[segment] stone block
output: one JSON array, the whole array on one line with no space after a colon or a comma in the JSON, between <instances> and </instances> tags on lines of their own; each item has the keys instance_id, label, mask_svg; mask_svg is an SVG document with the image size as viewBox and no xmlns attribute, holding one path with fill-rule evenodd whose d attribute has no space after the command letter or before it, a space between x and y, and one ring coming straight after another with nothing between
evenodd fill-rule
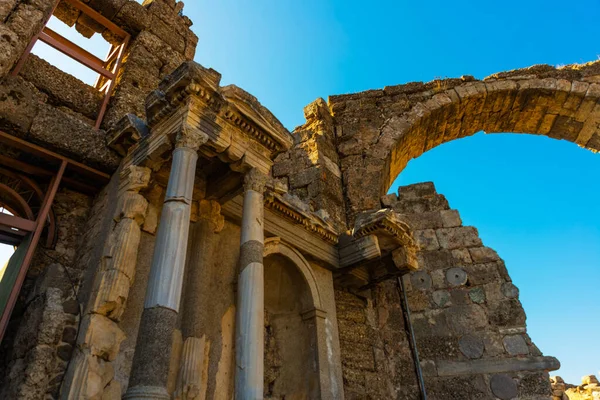
<instances>
[{"instance_id":1,"label":"stone block","mask_svg":"<svg viewBox=\"0 0 600 400\"><path fill-rule=\"evenodd\" d=\"M81 349L89 349L91 355L107 361L111 361L115 360L118 354L121 342L125 339L125 335L115 322L104 316L96 314L89 314L83 320L81 328L85 334L79 336L78 347Z\"/></svg>"},{"instance_id":2,"label":"stone block","mask_svg":"<svg viewBox=\"0 0 600 400\"><path fill-rule=\"evenodd\" d=\"M128 297L131 281L126 275L115 269L112 269L102 272L102 276L94 304L91 311L108 317L115 321L120 321L124 311ZM130 263L136 263L133 259Z\"/></svg>"},{"instance_id":3,"label":"stone block","mask_svg":"<svg viewBox=\"0 0 600 400\"><path fill-rule=\"evenodd\" d=\"M398 200L398 196L394 193L390 194L388 194L381 197L381 203L384 208L391 208Z\"/></svg>"},{"instance_id":4,"label":"stone block","mask_svg":"<svg viewBox=\"0 0 600 400\"><path fill-rule=\"evenodd\" d=\"M492 262L500 260L500 259L496 251L488 247L475 247L469 249L470 255L472 259L474 264L487 263Z\"/></svg>"},{"instance_id":5,"label":"stone block","mask_svg":"<svg viewBox=\"0 0 600 400\"><path fill-rule=\"evenodd\" d=\"M434 302L437 306L442 307L446 306L450 300L450 294L448 291L444 290L439 290L432 293L432 298Z\"/></svg>"},{"instance_id":6,"label":"stone block","mask_svg":"<svg viewBox=\"0 0 600 400\"><path fill-rule=\"evenodd\" d=\"M502 328L507 327L525 327L526 316L520 302L514 298L509 300L505 300L490 308L490 323Z\"/></svg>"},{"instance_id":7,"label":"stone block","mask_svg":"<svg viewBox=\"0 0 600 400\"><path fill-rule=\"evenodd\" d=\"M420 249L430 251L439 249L440 245L437 238L435 230L431 229L425 229L423 230L416 230L413 235L417 245Z\"/></svg>"},{"instance_id":8,"label":"stone block","mask_svg":"<svg viewBox=\"0 0 600 400\"><path fill-rule=\"evenodd\" d=\"M482 357L485 349L484 343L481 337L474 335L470 334L462 337L459 342L459 347L462 354L466 357L470 359L478 359Z\"/></svg>"},{"instance_id":9,"label":"stone block","mask_svg":"<svg viewBox=\"0 0 600 400\"><path fill-rule=\"evenodd\" d=\"M462 248L463 249L455 249L451 251L452 256L459 262L463 264L470 264L473 262L470 255L469 250L470 249L466 249Z\"/></svg>"},{"instance_id":10,"label":"stone block","mask_svg":"<svg viewBox=\"0 0 600 400\"><path fill-rule=\"evenodd\" d=\"M481 246L481 240L476 229L472 227L459 227L455 228L445 228L436 230L437 237L439 241L440 246L445 249L450 249L450 250L459 248Z\"/></svg>"},{"instance_id":11,"label":"stone block","mask_svg":"<svg viewBox=\"0 0 600 400\"><path fill-rule=\"evenodd\" d=\"M404 186L399 187L398 191L398 195L400 200L413 200L425 198L431 198L436 194L436 190L433 182L425 182Z\"/></svg>"},{"instance_id":12,"label":"stone block","mask_svg":"<svg viewBox=\"0 0 600 400\"><path fill-rule=\"evenodd\" d=\"M475 304L469 305L459 305L448 308L443 311L446 313L449 329L456 334L464 334L486 327L488 324L488 318L482 306Z\"/></svg>"},{"instance_id":13,"label":"stone block","mask_svg":"<svg viewBox=\"0 0 600 400\"><path fill-rule=\"evenodd\" d=\"M19 77L6 76L1 82L0 87L0 129L7 131L15 131L19 133L24 133L28 132L38 111L38 104L45 102L44 96L30 83ZM0 23L0 49L4 48L2 26ZM0 76L2 73L2 56L2 51L0 51Z\"/></svg>"},{"instance_id":14,"label":"stone block","mask_svg":"<svg viewBox=\"0 0 600 400\"><path fill-rule=\"evenodd\" d=\"M134 281L139 243L141 238L140 228L136 222L130 219L123 219L117 225L111 234L108 244L105 249L105 254L103 260L103 271L114 270L121 272L129 279L130 283Z\"/></svg>"},{"instance_id":15,"label":"stone block","mask_svg":"<svg viewBox=\"0 0 600 400\"><path fill-rule=\"evenodd\" d=\"M13 67L15 63L20 56L20 49L21 47L18 35L10 29L4 24L0 24L0 77L7 75ZM5 3L1 3L0 7L3 7Z\"/></svg>"},{"instance_id":16,"label":"stone block","mask_svg":"<svg viewBox=\"0 0 600 400\"><path fill-rule=\"evenodd\" d=\"M480 287L476 287L478 288L474 288L469 291L469 296L472 302L477 304L481 304L485 302L486 300L486 296L484 290Z\"/></svg>"},{"instance_id":17,"label":"stone block","mask_svg":"<svg viewBox=\"0 0 600 400\"><path fill-rule=\"evenodd\" d=\"M48 105L40 105L39 111L33 121L30 131L30 139L45 146L50 149L69 156L76 160L83 162L100 169L114 171L117 167L120 161L117 155L107 148L105 141L105 132L97 130L73 116Z\"/></svg>"},{"instance_id":18,"label":"stone block","mask_svg":"<svg viewBox=\"0 0 600 400\"><path fill-rule=\"evenodd\" d=\"M441 212L437 211L430 211L426 212L417 214L410 214L409 217L411 227L416 230L431 229L436 229L444 227L444 224L442 219Z\"/></svg>"},{"instance_id":19,"label":"stone block","mask_svg":"<svg viewBox=\"0 0 600 400\"><path fill-rule=\"evenodd\" d=\"M100 92L96 89L82 82L74 76L66 73L42 59L32 53L27 59L23 69L20 74L28 81L35 85L38 89L49 95L49 101L58 106L64 106L84 115L88 118L95 120L99 112L103 98Z\"/></svg>"},{"instance_id":20,"label":"stone block","mask_svg":"<svg viewBox=\"0 0 600 400\"><path fill-rule=\"evenodd\" d=\"M131 219L135 221L140 226L143 222L146 214L148 203L146 199L141 194L129 191L119 195L119 203L117 207L117 214L115 218L116 221L120 221L122 218Z\"/></svg>"},{"instance_id":21,"label":"stone block","mask_svg":"<svg viewBox=\"0 0 600 400\"><path fill-rule=\"evenodd\" d=\"M459 214L457 210L444 210L440 212L440 214L444 229L445 228L449 228L458 227L462 225L462 221Z\"/></svg>"},{"instance_id":22,"label":"stone block","mask_svg":"<svg viewBox=\"0 0 600 400\"><path fill-rule=\"evenodd\" d=\"M498 272L497 263L493 262L494 263L480 264L471 264L464 267L465 270L468 274L469 278L469 282L474 285L483 285L495 282L503 282Z\"/></svg>"},{"instance_id":23,"label":"stone block","mask_svg":"<svg viewBox=\"0 0 600 400\"><path fill-rule=\"evenodd\" d=\"M510 299L517 298L518 298L519 294L519 290L515 285L510 282L506 282L504 283L503 283L501 288L503 295Z\"/></svg>"},{"instance_id":24,"label":"stone block","mask_svg":"<svg viewBox=\"0 0 600 400\"><path fill-rule=\"evenodd\" d=\"M525 355L529 354L529 349L527 344L525 340L522 335L512 335L508 336L504 336L503 343L507 353L513 356L520 355Z\"/></svg>"},{"instance_id":25,"label":"stone block","mask_svg":"<svg viewBox=\"0 0 600 400\"><path fill-rule=\"evenodd\" d=\"M20 46L20 50L23 50L32 37L40 30L44 19L44 13L33 5L21 2L11 14L6 22L6 26L11 30L16 33L22 42L22 46Z\"/></svg>"}]
</instances>

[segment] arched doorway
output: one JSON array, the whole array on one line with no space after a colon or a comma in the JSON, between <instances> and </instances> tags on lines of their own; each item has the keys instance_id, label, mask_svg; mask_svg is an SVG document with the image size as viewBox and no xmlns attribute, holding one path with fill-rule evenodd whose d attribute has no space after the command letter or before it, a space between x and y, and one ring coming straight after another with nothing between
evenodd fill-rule
<instances>
[{"instance_id":1,"label":"arched doorway","mask_svg":"<svg viewBox=\"0 0 600 400\"><path fill-rule=\"evenodd\" d=\"M264 365L265 369L264 399L311 399L324 398L321 394L321 375L326 372L326 363L319 359L327 352L319 346L319 336L323 335L322 326L324 319L319 292L309 264L297 251L276 239L268 239L265 244L264 262L265 270L265 350Z\"/></svg>"}]
</instances>

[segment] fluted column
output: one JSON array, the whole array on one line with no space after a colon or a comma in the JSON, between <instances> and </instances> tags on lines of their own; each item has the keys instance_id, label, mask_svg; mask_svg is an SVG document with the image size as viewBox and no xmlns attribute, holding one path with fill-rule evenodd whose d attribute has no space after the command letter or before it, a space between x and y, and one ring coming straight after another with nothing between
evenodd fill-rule
<instances>
[{"instance_id":1,"label":"fluted column","mask_svg":"<svg viewBox=\"0 0 600 400\"><path fill-rule=\"evenodd\" d=\"M265 187L266 177L254 169L245 175L244 184L244 197L242 223L241 231L240 268L238 283L236 325L236 359L235 396L236 400L250 400L263 399L264 354L264 272L263 259L264 237L264 211L263 194Z\"/></svg>"},{"instance_id":2,"label":"fluted column","mask_svg":"<svg viewBox=\"0 0 600 400\"><path fill-rule=\"evenodd\" d=\"M163 206L146 294L146 298L138 335L129 384L125 399L170 399L166 389L168 376L172 342L172 335L176 325L182 289L188 239L193 188L199 147L208 140L206 136L195 132L181 131L177 137L165 200Z\"/></svg>"}]
</instances>

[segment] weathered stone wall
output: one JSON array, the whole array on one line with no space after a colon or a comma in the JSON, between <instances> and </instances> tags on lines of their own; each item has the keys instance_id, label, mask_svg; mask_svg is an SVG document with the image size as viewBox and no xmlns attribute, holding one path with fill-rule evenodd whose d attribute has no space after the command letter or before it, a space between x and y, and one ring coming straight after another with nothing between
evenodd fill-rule
<instances>
[{"instance_id":1,"label":"weathered stone wall","mask_svg":"<svg viewBox=\"0 0 600 400\"><path fill-rule=\"evenodd\" d=\"M345 214L341 172L339 166L339 159L335 144L336 140L333 120L328 107L323 99L319 99L304 108L306 123L298 128L293 132L294 144L290 150L277 157L272 172L274 177L287 180L290 193L296 196L311 207L312 211L321 211L321 215L342 231L345 231Z\"/></svg>"},{"instance_id":2,"label":"weathered stone wall","mask_svg":"<svg viewBox=\"0 0 600 400\"><path fill-rule=\"evenodd\" d=\"M383 206L406 215L414 230L413 234L421 250L417 255L420 269L403 277L428 397L432 399L548 399L551 394L547 371L560 367L555 358L542 356L527 334L524 311L518 299L518 290L512 283L503 262L493 250L484 246L475 228L463 226L459 214L450 208L445 197L437 193L432 183L423 183L400 188L399 195L387 195L382 200ZM346 396L350 398L419 398L414 365L404 324L397 284L391 280L356 294L338 290L336 296Z\"/></svg>"},{"instance_id":3,"label":"weathered stone wall","mask_svg":"<svg viewBox=\"0 0 600 400\"><path fill-rule=\"evenodd\" d=\"M375 287L356 294L337 288L335 294L339 332L345 399L378 399L389 398L415 400L420 398L414 364L405 327L399 295L394 281L390 280L379 284Z\"/></svg>"},{"instance_id":4,"label":"weathered stone wall","mask_svg":"<svg viewBox=\"0 0 600 400\"><path fill-rule=\"evenodd\" d=\"M566 384L560 376L555 376L550 378L552 389L552 400L595 400L600 399L600 384L595 375L588 375L583 377L582 378L582 384L578 386L570 384Z\"/></svg>"},{"instance_id":5,"label":"weathered stone wall","mask_svg":"<svg viewBox=\"0 0 600 400\"><path fill-rule=\"evenodd\" d=\"M93 128L103 98L97 90L33 55L29 57L18 77L8 76L33 36L41 29L43 22L51 10L55 0L26 1L22 0L11 0L0 7L0 47L2 55L0 62L0 129L97 168L111 172L116 171L120 158L106 146L105 131ZM101 128L108 129L128 112L144 118L144 104L146 96L157 87L159 82L183 62L193 58L197 41L195 34L190 30L191 20L179 14L183 5L172 0L145 1L143 6L133 0L92 1L88 4L121 27L132 36L117 78L117 83ZM97 32L101 34L109 41L114 41L110 32L62 1L54 15L87 37Z\"/></svg>"},{"instance_id":6,"label":"weathered stone wall","mask_svg":"<svg viewBox=\"0 0 600 400\"><path fill-rule=\"evenodd\" d=\"M479 131L529 133L567 140L594 151L600 150L600 133L598 129L600 122L600 61L557 68L545 65L493 75L480 81L468 76L425 83L416 82L353 94L329 97L329 106L334 119L338 139L337 144L346 198L346 210L351 223L358 212L379 208L379 197L385 193L410 160L443 143L474 134Z\"/></svg>"},{"instance_id":7,"label":"weathered stone wall","mask_svg":"<svg viewBox=\"0 0 600 400\"><path fill-rule=\"evenodd\" d=\"M57 226L57 240L54 248L48 249L40 244L31 265L19 299L12 316L6 336L2 344L2 367L1 398L21 399L58 398L59 388L75 343L80 315L80 303L75 295L79 288L91 257L90 247L98 238L98 231L104 223L105 191L96 200L94 206L90 197L63 188L57 193L53 207Z\"/></svg>"}]
</instances>

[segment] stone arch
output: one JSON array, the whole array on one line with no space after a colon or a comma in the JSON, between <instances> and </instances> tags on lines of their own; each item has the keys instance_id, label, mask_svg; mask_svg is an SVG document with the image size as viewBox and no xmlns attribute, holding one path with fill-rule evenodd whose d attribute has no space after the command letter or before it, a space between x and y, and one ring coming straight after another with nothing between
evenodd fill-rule
<instances>
[{"instance_id":1,"label":"stone arch","mask_svg":"<svg viewBox=\"0 0 600 400\"><path fill-rule=\"evenodd\" d=\"M480 81L470 77L434 81L426 84L412 83L361 93L330 98L330 106L341 134L338 146L347 192L348 215L351 219L361 211L379 208L379 200L410 160L441 144L482 131L489 133L526 133L567 140L593 151L600 151L600 61L587 64L556 68L544 65L493 75Z\"/></svg>"},{"instance_id":2,"label":"stone arch","mask_svg":"<svg viewBox=\"0 0 600 400\"><path fill-rule=\"evenodd\" d=\"M278 238L265 239L264 257L265 273L265 356L264 360L265 374L264 398L272 399L295 398L330 398L328 393L330 380L325 322L328 314L322 309L322 300L317 278L310 265L298 251Z\"/></svg>"},{"instance_id":3,"label":"stone arch","mask_svg":"<svg viewBox=\"0 0 600 400\"><path fill-rule=\"evenodd\" d=\"M298 269L305 281L309 289L312 301L312 305L315 309L322 310L322 302L316 278L310 265L302 255L297 250L283 242L281 242L280 238L269 238L265 240L263 256L266 259L269 255L278 254L290 260Z\"/></svg>"}]
</instances>

